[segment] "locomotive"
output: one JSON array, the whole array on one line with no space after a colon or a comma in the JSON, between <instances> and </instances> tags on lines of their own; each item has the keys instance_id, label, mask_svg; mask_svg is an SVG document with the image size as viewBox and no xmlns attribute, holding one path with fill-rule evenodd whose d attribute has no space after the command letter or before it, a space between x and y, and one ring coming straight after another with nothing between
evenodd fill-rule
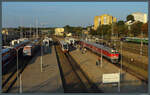
<instances>
[{"instance_id":1,"label":"locomotive","mask_svg":"<svg viewBox=\"0 0 150 95\"><path fill-rule=\"evenodd\" d=\"M62 41L59 41L61 46L61 50L65 53L69 51L69 47L67 43L65 41L61 40Z\"/></svg>"},{"instance_id":2,"label":"locomotive","mask_svg":"<svg viewBox=\"0 0 150 95\"><path fill-rule=\"evenodd\" d=\"M119 62L119 58L120 54L119 53L116 49L109 47L105 45L96 43L83 40L80 40L80 43L83 48L86 48L92 50L92 51L97 53L98 54L102 54L102 55L113 63L115 63Z\"/></svg>"}]
</instances>

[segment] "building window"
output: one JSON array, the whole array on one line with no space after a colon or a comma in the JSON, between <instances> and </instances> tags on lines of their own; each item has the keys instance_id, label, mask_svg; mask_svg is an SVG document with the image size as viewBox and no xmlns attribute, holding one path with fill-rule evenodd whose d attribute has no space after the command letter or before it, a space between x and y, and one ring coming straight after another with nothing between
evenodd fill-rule
<instances>
[{"instance_id":1,"label":"building window","mask_svg":"<svg viewBox=\"0 0 150 95\"><path fill-rule=\"evenodd\" d=\"M98 27L101 23L101 21L99 17L98 22Z\"/></svg>"},{"instance_id":2,"label":"building window","mask_svg":"<svg viewBox=\"0 0 150 95\"><path fill-rule=\"evenodd\" d=\"M105 15L104 18L104 24L107 24L107 19Z\"/></svg>"}]
</instances>

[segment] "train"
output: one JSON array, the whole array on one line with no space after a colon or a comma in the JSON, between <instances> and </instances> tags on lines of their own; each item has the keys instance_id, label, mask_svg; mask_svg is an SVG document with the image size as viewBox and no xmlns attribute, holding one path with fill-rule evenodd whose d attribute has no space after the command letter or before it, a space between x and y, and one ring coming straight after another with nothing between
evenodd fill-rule
<instances>
[{"instance_id":1,"label":"train","mask_svg":"<svg viewBox=\"0 0 150 95\"><path fill-rule=\"evenodd\" d=\"M60 40L62 41L59 41L61 46L61 50L65 53L67 53L69 51L69 47L68 43L64 42L66 41Z\"/></svg>"},{"instance_id":2,"label":"train","mask_svg":"<svg viewBox=\"0 0 150 95\"><path fill-rule=\"evenodd\" d=\"M120 55L118 51L114 48L109 47L103 44L100 44L88 41L84 40L80 40L80 45L84 48L85 48L89 49L98 54L102 54L102 56L103 56L107 59L111 61L113 63L118 63L120 58Z\"/></svg>"},{"instance_id":3,"label":"train","mask_svg":"<svg viewBox=\"0 0 150 95\"><path fill-rule=\"evenodd\" d=\"M12 62L13 62L13 61L16 57L16 51L12 48L14 47L3 47L2 52L2 71L7 70L3 68L6 67L4 68L8 68L8 64Z\"/></svg>"},{"instance_id":4,"label":"train","mask_svg":"<svg viewBox=\"0 0 150 95\"><path fill-rule=\"evenodd\" d=\"M36 43L38 43L37 40L32 41L34 42L27 44L28 45L24 46L23 51L23 56L29 56L29 57L33 56L36 52L37 48L38 50L39 45Z\"/></svg>"},{"instance_id":5,"label":"train","mask_svg":"<svg viewBox=\"0 0 150 95\"><path fill-rule=\"evenodd\" d=\"M22 53L23 47L30 42L29 40L25 39L19 39L17 40L12 40L12 43L11 41L10 46L3 46L2 49L2 71L4 72L8 70L8 66L9 67L13 66L13 62L14 64L16 60L15 60L17 56L17 52L18 50L18 55L21 55Z\"/></svg>"},{"instance_id":6,"label":"train","mask_svg":"<svg viewBox=\"0 0 150 95\"><path fill-rule=\"evenodd\" d=\"M43 45L46 46L50 46L53 42L52 38L45 37L45 39L43 41Z\"/></svg>"},{"instance_id":7,"label":"train","mask_svg":"<svg viewBox=\"0 0 150 95\"><path fill-rule=\"evenodd\" d=\"M143 42L144 44L148 44L148 38L144 38L132 37L124 37L119 40L127 42L139 43Z\"/></svg>"},{"instance_id":8,"label":"train","mask_svg":"<svg viewBox=\"0 0 150 95\"><path fill-rule=\"evenodd\" d=\"M65 43L66 42L70 45L74 45L76 40L77 39L73 38L66 37L65 39Z\"/></svg>"}]
</instances>

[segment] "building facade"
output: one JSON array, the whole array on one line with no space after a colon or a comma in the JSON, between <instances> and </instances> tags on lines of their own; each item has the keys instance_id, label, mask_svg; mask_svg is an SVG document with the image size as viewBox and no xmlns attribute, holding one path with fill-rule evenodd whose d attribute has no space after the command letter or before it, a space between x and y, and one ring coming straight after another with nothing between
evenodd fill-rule
<instances>
[{"instance_id":1,"label":"building facade","mask_svg":"<svg viewBox=\"0 0 150 95\"><path fill-rule=\"evenodd\" d=\"M100 16L95 16L94 19L94 30L98 30L96 29L100 26L98 25L109 25L113 23L113 22L117 22L117 19L116 18L112 16L107 14L104 14Z\"/></svg>"},{"instance_id":2,"label":"building facade","mask_svg":"<svg viewBox=\"0 0 150 95\"><path fill-rule=\"evenodd\" d=\"M64 34L64 28L55 28L55 35L59 36L63 36Z\"/></svg>"},{"instance_id":3,"label":"building facade","mask_svg":"<svg viewBox=\"0 0 150 95\"><path fill-rule=\"evenodd\" d=\"M142 23L147 23L147 14L139 12L135 12L135 13L130 14L134 16L134 20L137 21L144 22Z\"/></svg>"}]
</instances>

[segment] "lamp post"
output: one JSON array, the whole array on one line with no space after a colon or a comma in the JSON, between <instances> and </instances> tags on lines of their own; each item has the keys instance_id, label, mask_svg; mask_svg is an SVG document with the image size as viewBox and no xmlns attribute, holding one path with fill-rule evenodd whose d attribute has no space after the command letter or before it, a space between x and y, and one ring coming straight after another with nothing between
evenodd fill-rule
<instances>
[{"instance_id":1,"label":"lamp post","mask_svg":"<svg viewBox=\"0 0 150 95\"><path fill-rule=\"evenodd\" d=\"M42 61L42 57L43 53L42 50L43 52L42 43L41 41L41 73L43 70L42 64L43 66Z\"/></svg>"},{"instance_id":2,"label":"lamp post","mask_svg":"<svg viewBox=\"0 0 150 95\"><path fill-rule=\"evenodd\" d=\"M101 49L101 69L102 67L103 58L102 51L102 47ZM103 41L103 29L102 31L102 43Z\"/></svg>"},{"instance_id":3,"label":"lamp post","mask_svg":"<svg viewBox=\"0 0 150 95\"><path fill-rule=\"evenodd\" d=\"M142 36L141 43L140 53L142 56L143 52L142 54L143 44L143 32L142 30L141 35Z\"/></svg>"},{"instance_id":4,"label":"lamp post","mask_svg":"<svg viewBox=\"0 0 150 95\"><path fill-rule=\"evenodd\" d=\"M120 81L122 80L122 62L123 64L122 59L123 61L122 57L123 53L122 55L122 46L123 42L121 40L120 44L122 45L120 45L121 57L121 67L120 68L121 70L119 70L120 77L119 86L119 93L120 91Z\"/></svg>"},{"instance_id":5,"label":"lamp post","mask_svg":"<svg viewBox=\"0 0 150 95\"><path fill-rule=\"evenodd\" d=\"M31 23L30 25L30 40L32 38L31 35L31 30L32 32L31 27Z\"/></svg>"},{"instance_id":6,"label":"lamp post","mask_svg":"<svg viewBox=\"0 0 150 95\"><path fill-rule=\"evenodd\" d=\"M19 79L18 67L19 67L18 64L18 51L22 48L16 49L15 47L15 49L17 52L17 80L20 79L20 86L19 93L22 93L22 79L21 81L22 77L21 79L21 74L20 72L20 77ZM18 83L17 81L17 85L18 87Z\"/></svg>"}]
</instances>

